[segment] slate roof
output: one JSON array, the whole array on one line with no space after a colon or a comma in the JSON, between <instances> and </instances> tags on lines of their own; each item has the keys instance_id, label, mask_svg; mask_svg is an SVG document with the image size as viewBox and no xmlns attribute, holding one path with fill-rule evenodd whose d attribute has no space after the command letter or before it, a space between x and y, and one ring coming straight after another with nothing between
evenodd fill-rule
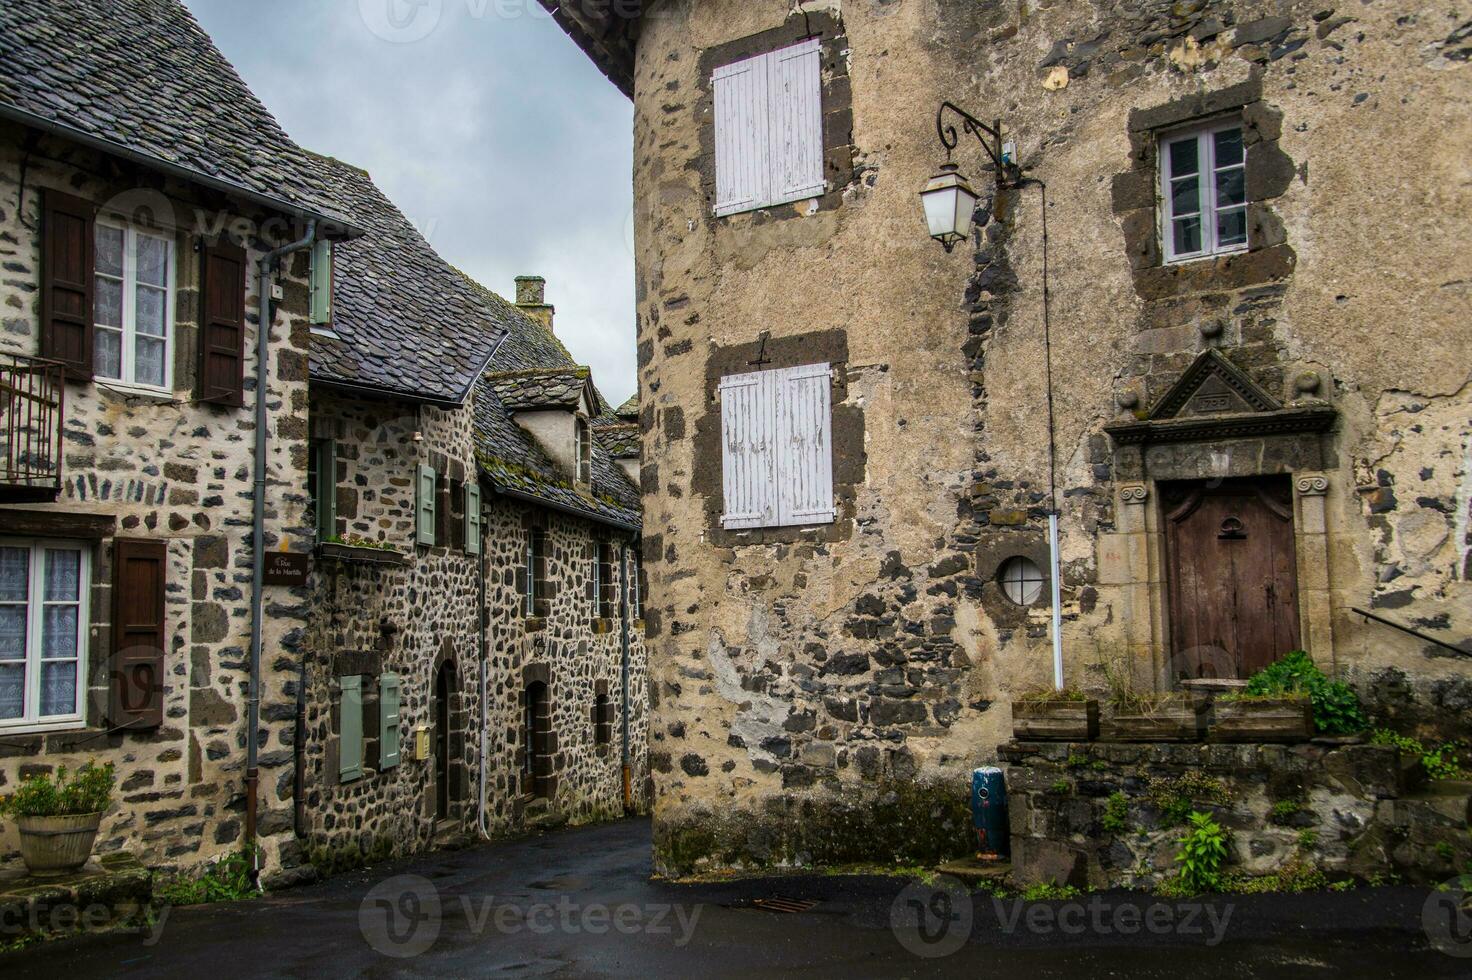
<instances>
[{"instance_id":1,"label":"slate roof","mask_svg":"<svg viewBox=\"0 0 1472 980\"><path fill-rule=\"evenodd\" d=\"M549 458L539 444L513 420L494 383L497 375L546 373L556 375L578 375L587 384L589 376L549 330L494 293L467 279L485 298L488 305L501 308L507 316L507 335L475 389L474 403L477 450L482 470L500 490L535 499L582 515L592 520L636 528L641 527L640 490L631 482L599 439L594 438L592 493L579 493L567 475ZM599 403L594 410L601 414L607 411L607 404L595 390Z\"/></svg>"},{"instance_id":2,"label":"slate roof","mask_svg":"<svg viewBox=\"0 0 1472 980\"><path fill-rule=\"evenodd\" d=\"M334 300L331 328L336 338L315 331L311 338L310 376L314 382L372 389L408 399L459 405L465 400L499 339L507 332L506 310L486 302L484 292L470 284L463 274L443 260L395 205L376 187L366 172L330 158L314 157L324 181L330 181L365 231L364 237L334 245Z\"/></svg>"},{"instance_id":3,"label":"slate roof","mask_svg":"<svg viewBox=\"0 0 1472 980\"><path fill-rule=\"evenodd\" d=\"M346 208L313 175L313 166L303 150L294 144L179 0L5 0L0 3L0 115L60 128L71 135L117 145L122 151L263 200L348 224Z\"/></svg>"},{"instance_id":4,"label":"slate roof","mask_svg":"<svg viewBox=\"0 0 1472 980\"><path fill-rule=\"evenodd\" d=\"M594 436L614 459L639 458L641 450L640 428L637 423L600 419L593 422Z\"/></svg>"},{"instance_id":5,"label":"slate roof","mask_svg":"<svg viewBox=\"0 0 1472 980\"><path fill-rule=\"evenodd\" d=\"M490 374L490 381L504 407L511 411L554 408L577 409L584 394L590 389L590 372L584 367L567 368L554 367ZM590 394L590 401L596 403L598 397Z\"/></svg>"},{"instance_id":6,"label":"slate roof","mask_svg":"<svg viewBox=\"0 0 1472 980\"><path fill-rule=\"evenodd\" d=\"M636 420L638 419L640 408L639 396L636 390L635 394L631 395L624 403L614 410L613 414L621 419Z\"/></svg>"}]
</instances>

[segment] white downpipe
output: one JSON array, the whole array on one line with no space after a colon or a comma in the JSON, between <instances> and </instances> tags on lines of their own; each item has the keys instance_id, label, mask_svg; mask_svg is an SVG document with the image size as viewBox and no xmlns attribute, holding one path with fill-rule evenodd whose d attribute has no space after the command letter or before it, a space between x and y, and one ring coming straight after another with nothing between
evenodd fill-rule
<instances>
[{"instance_id":1,"label":"white downpipe","mask_svg":"<svg viewBox=\"0 0 1472 980\"><path fill-rule=\"evenodd\" d=\"M1061 692L1064 688L1061 625L1061 565L1059 549L1058 515L1056 511L1050 511L1049 517L1050 580L1051 584L1051 624L1054 677L1055 689Z\"/></svg>"}]
</instances>

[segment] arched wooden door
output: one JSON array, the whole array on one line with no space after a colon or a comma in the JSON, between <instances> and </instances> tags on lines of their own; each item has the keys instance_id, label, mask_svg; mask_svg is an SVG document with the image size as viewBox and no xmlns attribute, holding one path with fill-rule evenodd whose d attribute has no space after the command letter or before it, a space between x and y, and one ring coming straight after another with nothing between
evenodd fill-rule
<instances>
[{"instance_id":1,"label":"arched wooden door","mask_svg":"<svg viewBox=\"0 0 1472 980\"><path fill-rule=\"evenodd\" d=\"M1162 489L1167 553L1172 675L1178 678L1245 678L1300 646L1291 484L1286 476L1167 485Z\"/></svg>"},{"instance_id":2,"label":"arched wooden door","mask_svg":"<svg viewBox=\"0 0 1472 980\"><path fill-rule=\"evenodd\" d=\"M455 682L453 662L445 662L438 670L435 682L434 707L435 728L434 737L434 755L436 791L435 800L436 817L441 819L449 817L451 764L449 735Z\"/></svg>"}]
</instances>

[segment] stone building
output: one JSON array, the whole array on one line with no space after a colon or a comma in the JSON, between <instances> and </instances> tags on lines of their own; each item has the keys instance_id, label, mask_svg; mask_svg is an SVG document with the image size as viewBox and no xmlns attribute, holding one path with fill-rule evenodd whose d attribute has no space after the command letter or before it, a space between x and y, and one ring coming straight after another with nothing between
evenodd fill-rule
<instances>
[{"instance_id":1,"label":"stone building","mask_svg":"<svg viewBox=\"0 0 1472 980\"><path fill-rule=\"evenodd\" d=\"M1240 677L1297 646L1356 687L1374 710L1407 730L1466 732L1472 566L1472 361L1465 335L1469 249L1466 167L1469 23L1451 8L1390 3L1110 0L1057 4L927 0L660 0L619 7L543 3L635 106L637 292L657 866L664 870L929 855L957 838L938 816L957 812L971 766L996 759L1017 693L1051 684L1048 515L1058 513L1064 680L1097 691L1109 673L1140 691L1170 690L1186 677ZM979 195L972 232L950 253L930 241L918 191L951 158ZM1001 129L989 159L978 134L946 101Z\"/></svg>"},{"instance_id":2,"label":"stone building","mask_svg":"<svg viewBox=\"0 0 1472 980\"><path fill-rule=\"evenodd\" d=\"M150 866L184 866L240 846L249 816L247 736L253 596L262 596L261 647L273 653L260 668L267 696L259 738L260 838L268 865L292 839L269 788L290 777L293 734L287 708L306 613L283 586L253 587L252 539L256 439L267 437L262 542L273 551L305 547L307 432L308 282L300 263L270 271L274 303L265 363L256 357L262 259L313 223L324 238L356 233L313 170L180 4L118 3L101 19L89 5L19 1L0 6L0 427L0 591L0 794L31 772L92 761L117 765L117 804L103 820L98 851L129 850ZM15 830L0 828L0 862L16 857ZM266 431L257 427L257 399L266 397Z\"/></svg>"},{"instance_id":3,"label":"stone building","mask_svg":"<svg viewBox=\"0 0 1472 980\"><path fill-rule=\"evenodd\" d=\"M412 853L450 839L514 832L537 822L607 818L638 807L643 799L644 671L640 629L618 597L618 563L607 553L639 531L637 491L591 436L590 420L607 412L586 368L578 368L551 334L553 308L543 302L540 279L520 281L518 309L447 264L361 170L321 158L322 172L366 229L364 237L334 247L332 309L311 335L310 482L317 560L303 603L310 612L301 661L298 792L284 779L276 790L283 801L296 798L296 829L317 867L343 867L390 854ZM639 792L625 800L622 766L626 738ZM537 594L527 600L527 567L533 567ZM621 683L624 659L630 664L628 692Z\"/></svg>"}]
</instances>

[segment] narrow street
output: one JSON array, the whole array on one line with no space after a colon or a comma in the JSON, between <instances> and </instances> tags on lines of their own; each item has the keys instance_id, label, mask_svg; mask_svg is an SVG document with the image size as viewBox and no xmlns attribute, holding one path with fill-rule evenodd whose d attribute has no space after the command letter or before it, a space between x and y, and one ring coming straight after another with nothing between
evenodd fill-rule
<instances>
[{"instance_id":1,"label":"narrow street","mask_svg":"<svg viewBox=\"0 0 1472 980\"><path fill-rule=\"evenodd\" d=\"M974 975L1180 977L1187 961L1196 976L1465 977L1467 962L1433 950L1420 928L1424 889L1401 887L1304 896L1223 897L1208 904L1161 902L1122 891L1024 907L974 895L967 942L949 957L923 957L908 951L891 928L889 915L905 883L887 878L810 876L681 886L649 880L650 824L631 820L388 864L256 901L170 910L154 936L87 936L0 956L4 977L181 977L474 976L503 973L527 976L744 976L804 972L824 976L918 976L939 972ZM779 912L754 907L754 901L776 898L815 904L803 911ZM1150 906L1158 904L1160 929L1146 929ZM388 922L380 898L398 911L398 922Z\"/></svg>"}]
</instances>

